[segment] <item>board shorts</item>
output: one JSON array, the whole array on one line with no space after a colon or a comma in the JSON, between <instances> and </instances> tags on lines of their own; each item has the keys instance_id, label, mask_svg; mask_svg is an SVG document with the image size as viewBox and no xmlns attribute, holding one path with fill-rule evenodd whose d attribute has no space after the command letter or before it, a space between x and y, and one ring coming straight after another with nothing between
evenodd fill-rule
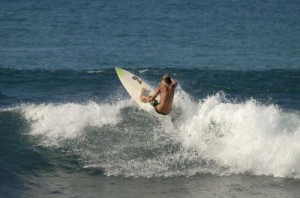
<instances>
[{"instance_id":1,"label":"board shorts","mask_svg":"<svg viewBox=\"0 0 300 198\"><path fill-rule=\"evenodd\" d=\"M163 115L168 115L162 112L158 111L157 106L159 103L156 99L154 100L150 103L154 108L157 113Z\"/></svg>"}]
</instances>

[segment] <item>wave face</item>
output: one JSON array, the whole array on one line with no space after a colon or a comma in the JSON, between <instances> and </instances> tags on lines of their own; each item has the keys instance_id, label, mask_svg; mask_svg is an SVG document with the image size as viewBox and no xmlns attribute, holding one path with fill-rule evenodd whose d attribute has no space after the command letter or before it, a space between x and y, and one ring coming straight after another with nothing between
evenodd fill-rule
<instances>
[{"instance_id":1,"label":"wave face","mask_svg":"<svg viewBox=\"0 0 300 198\"><path fill-rule=\"evenodd\" d=\"M0 70L1 81L0 128L2 132L2 150L7 150L7 160L1 161L4 168L1 172L14 175L15 171L28 167L29 175L33 172L51 170L58 166L71 172L86 171L106 176L127 177L169 177L190 176L207 173L215 175L250 174L299 179L300 175L299 165L300 161L300 114L298 101L299 93L299 70L245 71L221 71L215 70L138 68L132 71L155 86L161 74L172 71L171 75L180 80L174 100L174 108L170 116L161 116L143 111L130 98L118 80L113 69L69 70L24 70L4 69Z\"/></svg>"},{"instance_id":2,"label":"wave face","mask_svg":"<svg viewBox=\"0 0 300 198\"><path fill-rule=\"evenodd\" d=\"M50 147L59 148L78 155L83 169L101 170L106 176L143 177L160 177L189 176L205 173L220 175L247 173L258 175L271 175L277 177L287 177L300 178L299 160L300 156L300 116L298 111L292 112L285 112L277 106L272 104L266 105L260 103L253 99L238 103L226 99L222 92L197 101L193 100L180 88L175 98L173 115L166 117L147 113L139 109L133 101L122 98L114 103L98 103L91 101L86 103L38 104L23 104L10 111L16 111L23 116L29 126L28 135L35 139L35 144L46 148Z\"/></svg>"}]
</instances>

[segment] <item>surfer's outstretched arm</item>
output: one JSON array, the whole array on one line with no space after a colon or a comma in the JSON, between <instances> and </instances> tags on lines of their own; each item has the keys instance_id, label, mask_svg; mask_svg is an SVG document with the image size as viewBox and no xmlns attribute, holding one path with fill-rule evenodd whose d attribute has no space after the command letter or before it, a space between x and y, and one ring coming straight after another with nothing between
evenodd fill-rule
<instances>
[{"instance_id":1,"label":"surfer's outstretched arm","mask_svg":"<svg viewBox=\"0 0 300 198\"><path fill-rule=\"evenodd\" d=\"M145 96L144 93L146 90L144 87L141 91L140 99L142 103L143 102L145 103L153 101L158 95L160 92L160 87L159 87L152 96Z\"/></svg>"},{"instance_id":2,"label":"surfer's outstretched arm","mask_svg":"<svg viewBox=\"0 0 300 198\"><path fill-rule=\"evenodd\" d=\"M172 86L176 87L178 83L179 82L175 79L172 79Z\"/></svg>"}]
</instances>

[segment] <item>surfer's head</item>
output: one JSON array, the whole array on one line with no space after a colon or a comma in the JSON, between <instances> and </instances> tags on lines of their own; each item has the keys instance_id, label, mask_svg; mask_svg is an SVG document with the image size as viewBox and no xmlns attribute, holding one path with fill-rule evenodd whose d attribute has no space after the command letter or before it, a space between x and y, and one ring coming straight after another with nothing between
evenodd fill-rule
<instances>
[{"instance_id":1,"label":"surfer's head","mask_svg":"<svg viewBox=\"0 0 300 198\"><path fill-rule=\"evenodd\" d=\"M166 74L162 77L162 81L163 81L167 84L171 84L172 82L172 81L169 75L167 74Z\"/></svg>"}]
</instances>

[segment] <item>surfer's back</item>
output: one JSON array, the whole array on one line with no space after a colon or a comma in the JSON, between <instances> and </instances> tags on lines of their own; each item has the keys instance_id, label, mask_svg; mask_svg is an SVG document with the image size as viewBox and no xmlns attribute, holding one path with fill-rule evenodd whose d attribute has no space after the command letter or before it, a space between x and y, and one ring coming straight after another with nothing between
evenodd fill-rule
<instances>
[{"instance_id":1,"label":"surfer's back","mask_svg":"<svg viewBox=\"0 0 300 198\"><path fill-rule=\"evenodd\" d=\"M162 83L160 87L160 101L158 105L157 106L157 110L165 114L169 114L170 113L172 109L172 105L175 92L176 84L177 86L177 82L176 80L172 80L172 83L168 84L166 83Z\"/></svg>"}]
</instances>

